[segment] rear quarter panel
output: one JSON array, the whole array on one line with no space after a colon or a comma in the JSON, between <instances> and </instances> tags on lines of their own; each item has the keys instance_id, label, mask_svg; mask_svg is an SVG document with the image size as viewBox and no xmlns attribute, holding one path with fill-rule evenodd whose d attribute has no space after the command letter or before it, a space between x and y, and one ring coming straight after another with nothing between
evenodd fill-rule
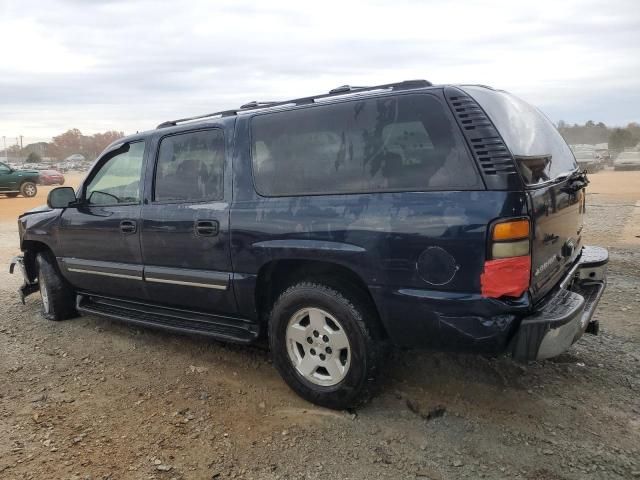
<instances>
[{"instance_id":1,"label":"rear quarter panel","mask_svg":"<svg viewBox=\"0 0 640 480\"><path fill-rule=\"evenodd\" d=\"M527 207L525 192L495 191L447 191L305 196L301 197L261 197L254 189L251 171L250 149L248 143L248 119L238 119L236 134L236 156L234 160L234 201L231 211L231 250L240 312L251 319L256 317L254 298L255 278L261 267L270 261L282 259L306 259L329 262L345 266L357 274L371 290L384 324L394 323L398 315L405 315L387 301L390 296L402 296L404 290L477 298L480 291L480 277L486 256L487 225L498 217L527 215ZM433 246L442 248L453 257L457 266L455 274L447 284L439 285L427 282L416 268L421 253ZM438 322L434 316L425 322Z\"/></svg>"}]
</instances>

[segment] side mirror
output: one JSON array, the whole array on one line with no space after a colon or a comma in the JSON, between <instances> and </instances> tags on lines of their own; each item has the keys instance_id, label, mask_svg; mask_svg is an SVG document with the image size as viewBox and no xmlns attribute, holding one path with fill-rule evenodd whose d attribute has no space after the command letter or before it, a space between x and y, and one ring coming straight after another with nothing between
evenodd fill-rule
<instances>
[{"instance_id":1,"label":"side mirror","mask_svg":"<svg viewBox=\"0 0 640 480\"><path fill-rule=\"evenodd\" d=\"M59 187L50 191L48 195L47 201L47 205L51 208L66 208L71 204L76 202L77 200L74 189L70 187Z\"/></svg>"}]
</instances>

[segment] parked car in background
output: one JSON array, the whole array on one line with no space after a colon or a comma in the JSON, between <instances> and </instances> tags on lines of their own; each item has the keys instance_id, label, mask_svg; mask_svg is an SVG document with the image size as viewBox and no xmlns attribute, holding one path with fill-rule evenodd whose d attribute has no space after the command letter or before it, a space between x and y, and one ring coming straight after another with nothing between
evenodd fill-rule
<instances>
[{"instance_id":1,"label":"parked car in background","mask_svg":"<svg viewBox=\"0 0 640 480\"><path fill-rule=\"evenodd\" d=\"M40 171L40 184L45 185L63 185L65 180L63 174L55 170L47 169L49 170L44 170Z\"/></svg>"},{"instance_id":2,"label":"parked car in background","mask_svg":"<svg viewBox=\"0 0 640 480\"><path fill-rule=\"evenodd\" d=\"M249 103L240 108L194 118L164 122L156 129L117 140L104 151L78 189L59 187L49 192L48 206L27 212L19 217L21 257L13 259L25 275L22 296L40 290L45 318L62 321L84 311L142 325L245 343L268 339L275 366L292 389L309 401L340 410L364 400L384 363L388 344L495 354L507 353L520 360L546 359L561 354L585 333L598 333L598 322L592 317L606 284L607 249L584 246L583 229L587 180L555 126L540 111L506 92L480 86L435 85L418 80L365 88L343 86L324 94L269 104Z\"/></svg>"},{"instance_id":3,"label":"parked car in background","mask_svg":"<svg viewBox=\"0 0 640 480\"><path fill-rule=\"evenodd\" d=\"M604 167L601 159L596 156L595 155L594 151L586 150L579 149L574 151L574 155L580 169L589 173L595 173L600 170Z\"/></svg>"},{"instance_id":4,"label":"parked car in background","mask_svg":"<svg viewBox=\"0 0 640 480\"><path fill-rule=\"evenodd\" d=\"M640 170L640 151L629 151L620 153L613 163L614 170Z\"/></svg>"},{"instance_id":5,"label":"parked car in background","mask_svg":"<svg viewBox=\"0 0 640 480\"><path fill-rule=\"evenodd\" d=\"M39 172L34 170L17 170L0 161L0 193L10 197L14 197L20 194L26 197L34 197L37 193L37 183L39 183Z\"/></svg>"},{"instance_id":6,"label":"parked car in background","mask_svg":"<svg viewBox=\"0 0 640 480\"><path fill-rule=\"evenodd\" d=\"M596 144L594 148L595 148L595 155L602 160L603 165L613 165L613 159L610 152L608 148L608 143L602 143L600 144Z\"/></svg>"}]
</instances>

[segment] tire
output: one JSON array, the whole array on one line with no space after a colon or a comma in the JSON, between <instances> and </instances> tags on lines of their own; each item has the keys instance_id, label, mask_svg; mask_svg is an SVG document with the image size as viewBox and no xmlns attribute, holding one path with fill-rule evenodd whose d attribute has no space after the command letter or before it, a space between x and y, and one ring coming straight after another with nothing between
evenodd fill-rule
<instances>
[{"instance_id":1,"label":"tire","mask_svg":"<svg viewBox=\"0 0 640 480\"><path fill-rule=\"evenodd\" d=\"M42 314L47 320L58 321L68 319L77 316L75 305L75 293L73 289L61 275L58 269L54 256L49 252L42 252L37 255L36 261L38 268L38 280L43 303Z\"/></svg>"},{"instance_id":2,"label":"tire","mask_svg":"<svg viewBox=\"0 0 640 480\"><path fill-rule=\"evenodd\" d=\"M20 192L23 196L28 198L35 197L37 194L37 187L35 183L31 182L25 182L21 184L20 188Z\"/></svg>"},{"instance_id":3,"label":"tire","mask_svg":"<svg viewBox=\"0 0 640 480\"><path fill-rule=\"evenodd\" d=\"M14 198L18 196L18 193L6 193L5 195L9 198Z\"/></svg>"},{"instance_id":4,"label":"tire","mask_svg":"<svg viewBox=\"0 0 640 480\"><path fill-rule=\"evenodd\" d=\"M332 409L343 409L356 406L369 398L383 356L384 346L381 340L374 338L374 329L367 323L367 319L372 322L377 321L377 314L370 304L354 291L347 289L338 290L327 285L308 282L302 282L287 288L274 303L269 319L269 342L274 364L286 383L301 397L315 404Z\"/></svg>"}]
</instances>

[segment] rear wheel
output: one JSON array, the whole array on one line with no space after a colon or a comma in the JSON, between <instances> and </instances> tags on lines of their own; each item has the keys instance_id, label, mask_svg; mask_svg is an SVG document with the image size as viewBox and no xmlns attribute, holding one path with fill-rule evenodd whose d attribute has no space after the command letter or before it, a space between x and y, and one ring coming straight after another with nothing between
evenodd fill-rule
<instances>
[{"instance_id":1,"label":"rear wheel","mask_svg":"<svg viewBox=\"0 0 640 480\"><path fill-rule=\"evenodd\" d=\"M327 285L303 282L290 287L282 293L275 303L270 316L269 340L275 366L289 386L302 397L311 402L328 408L342 409L354 406L368 398L382 357L382 344L375 339L369 322L377 321L376 313L370 305L353 292L337 290Z\"/></svg>"},{"instance_id":2,"label":"rear wheel","mask_svg":"<svg viewBox=\"0 0 640 480\"><path fill-rule=\"evenodd\" d=\"M28 198L33 197L37 194L37 188L35 183L31 182L24 182L20 187L20 191L23 196Z\"/></svg>"},{"instance_id":3,"label":"rear wheel","mask_svg":"<svg viewBox=\"0 0 640 480\"><path fill-rule=\"evenodd\" d=\"M56 321L72 318L77 315L75 307L75 292L65 279L61 276L54 258L52 254L48 252L42 252L37 255L38 275L38 280L43 306L42 313L45 318Z\"/></svg>"}]
</instances>

